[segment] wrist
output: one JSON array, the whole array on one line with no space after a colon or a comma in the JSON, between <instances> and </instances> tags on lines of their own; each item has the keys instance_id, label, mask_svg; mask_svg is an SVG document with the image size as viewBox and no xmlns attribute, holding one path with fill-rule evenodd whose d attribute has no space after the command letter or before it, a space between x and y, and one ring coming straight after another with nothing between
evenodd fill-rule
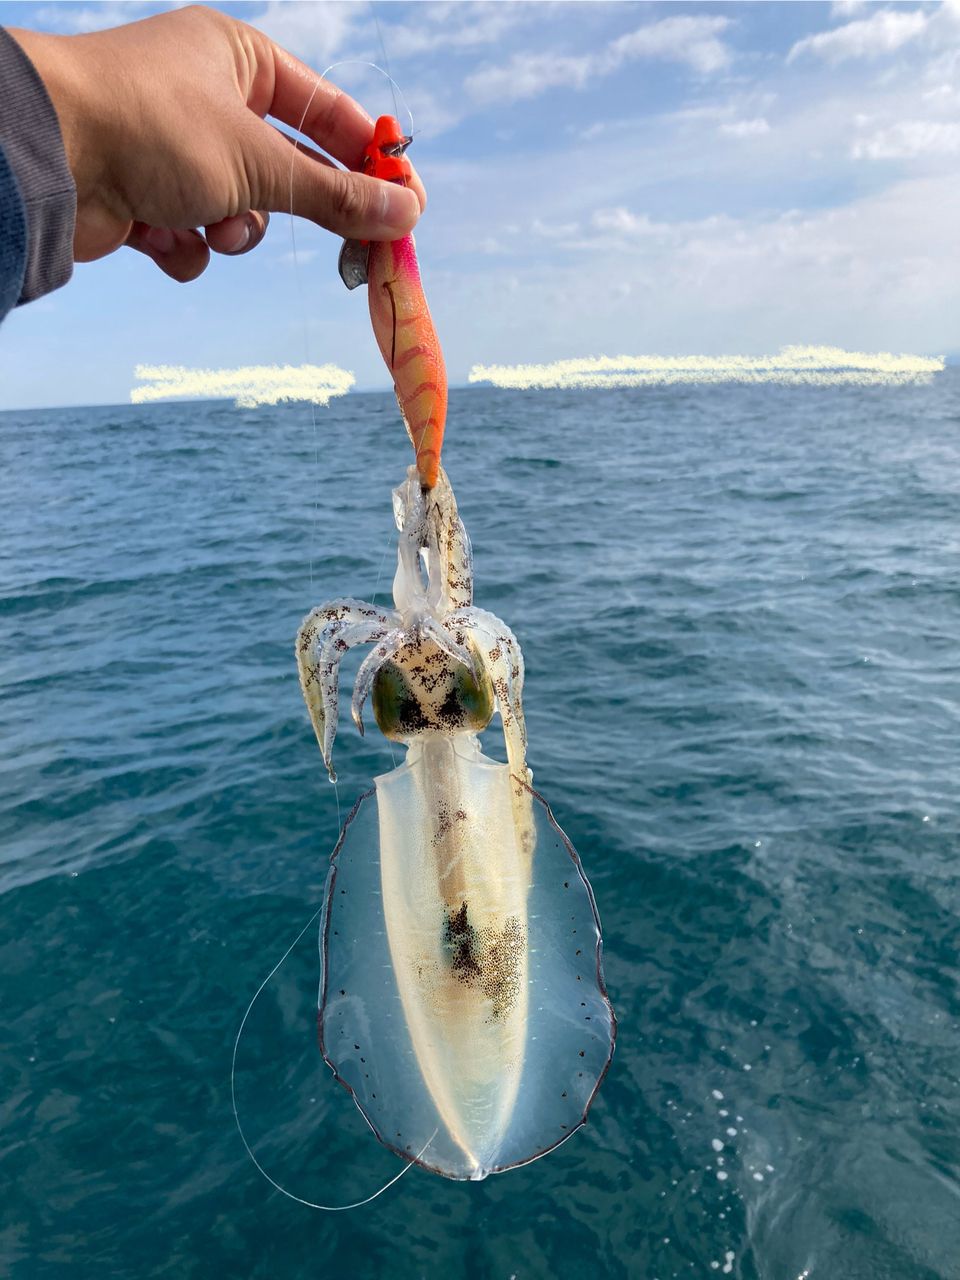
<instances>
[{"instance_id":1,"label":"wrist","mask_svg":"<svg viewBox=\"0 0 960 1280\"><path fill-rule=\"evenodd\" d=\"M57 288L71 277L74 262L73 247L77 210L76 185L66 157L59 120L45 82L24 46L5 28L0 28L0 147L20 195L26 226L25 257L18 302L28 302Z\"/></svg>"},{"instance_id":2,"label":"wrist","mask_svg":"<svg viewBox=\"0 0 960 1280\"><path fill-rule=\"evenodd\" d=\"M98 128L95 97L87 93L83 60L77 58L76 44L85 37L58 36L15 28L6 28L7 32L20 46L33 65L43 83L57 116L67 162L81 200L97 180L96 148L92 144L92 135Z\"/></svg>"},{"instance_id":3,"label":"wrist","mask_svg":"<svg viewBox=\"0 0 960 1280\"><path fill-rule=\"evenodd\" d=\"M129 215L120 208L111 177L110 164L117 140L115 79L117 68L110 68L102 54L99 35L61 36L7 28L8 33L20 46L41 79L57 116L67 164L76 186L76 226L72 250L76 261L90 261L113 251L125 241L131 225Z\"/></svg>"}]
</instances>

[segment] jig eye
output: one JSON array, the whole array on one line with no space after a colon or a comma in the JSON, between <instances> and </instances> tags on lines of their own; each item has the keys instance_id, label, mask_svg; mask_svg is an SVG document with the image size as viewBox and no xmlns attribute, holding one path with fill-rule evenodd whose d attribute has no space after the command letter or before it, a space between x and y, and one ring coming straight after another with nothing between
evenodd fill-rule
<instances>
[{"instance_id":1,"label":"jig eye","mask_svg":"<svg viewBox=\"0 0 960 1280\"><path fill-rule=\"evenodd\" d=\"M403 136L397 142L386 145L381 148L384 155L396 158L402 157L412 141L412 137L408 136Z\"/></svg>"}]
</instances>

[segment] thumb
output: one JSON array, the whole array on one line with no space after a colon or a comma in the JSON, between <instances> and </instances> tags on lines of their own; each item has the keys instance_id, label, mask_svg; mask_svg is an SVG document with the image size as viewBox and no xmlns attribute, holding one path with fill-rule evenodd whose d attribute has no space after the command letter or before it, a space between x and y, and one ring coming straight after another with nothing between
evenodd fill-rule
<instances>
[{"instance_id":1,"label":"thumb","mask_svg":"<svg viewBox=\"0 0 960 1280\"><path fill-rule=\"evenodd\" d=\"M285 135L263 123L259 139L265 189L259 193L255 206L266 210L292 213L310 220L342 237L372 240L397 240L412 230L420 215L420 202L414 192L400 185L334 167L325 157L299 144L293 147Z\"/></svg>"}]
</instances>

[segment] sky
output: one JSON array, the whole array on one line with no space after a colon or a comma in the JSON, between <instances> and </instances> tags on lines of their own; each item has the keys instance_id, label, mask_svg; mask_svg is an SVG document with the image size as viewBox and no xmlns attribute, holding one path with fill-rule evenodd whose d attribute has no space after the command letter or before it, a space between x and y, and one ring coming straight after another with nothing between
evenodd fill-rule
<instances>
[{"instance_id":1,"label":"sky","mask_svg":"<svg viewBox=\"0 0 960 1280\"><path fill-rule=\"evenodd\" d=\"M554 3L549 0L437 3L254 2L214 6L257 26L320 71L342 59L387 61L414 119L413 157L430 200L415 234L423 279L453 385L464 384L473 364L539 362L598 355L766 354L793 343L957 357L960 347L960 3ZM128 402L138 363L215 367L331 362L354 373L358 390L391 386L372 336L363 290L348 294L337 276L338 239L298 220L295 263L289 216L278 214L260 248L240 260L215 257L199 281L180 286L131 249L77 268L68 286L10 315L0 332L0 409ZM155 3L5 3L4 24L72 34L135 20L171 6ZM394 111L388 81L367 67L342 66L330 75L375 114Z\"/></svg>"}]
</instances>

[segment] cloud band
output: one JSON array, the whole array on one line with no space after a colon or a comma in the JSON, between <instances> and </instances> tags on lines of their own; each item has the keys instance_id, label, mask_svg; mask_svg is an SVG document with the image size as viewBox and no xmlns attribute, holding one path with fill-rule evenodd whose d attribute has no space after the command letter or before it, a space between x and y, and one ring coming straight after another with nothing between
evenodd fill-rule
<instances>
[{"instance_id":1,"label":"cloud band","mask_svg":"<svg viewBox=\"0 0 960 1280\"><path fill-rule=\"evenodd\" d=\"M136 404L178 397L203 398L232 398L239 408L250 408L287 401L305 401L324 406L334 397L344 395L356 381L353 374L332 364L291 366L267 365L215 370L165 365L136 365L135 377L147 383L131 389L130 400Z\"/></svg>"},{"instance_id":2,"label":"cloud band","mask_svg":"<svg viewBox=\"0 0 960 1280\"><path fill-rule=\"evenodd\" d=\"M678 384L757 383L830 386L845 385L903 385L926 381L944 368L943 358L900 354L853 352L826 346L786 346L777 355L759 356L603 356L563 360L548 364L474 365L469 374L470 383L486 382L502 388L523 389L662 386Z\"/></svg>"}]
</instances>

